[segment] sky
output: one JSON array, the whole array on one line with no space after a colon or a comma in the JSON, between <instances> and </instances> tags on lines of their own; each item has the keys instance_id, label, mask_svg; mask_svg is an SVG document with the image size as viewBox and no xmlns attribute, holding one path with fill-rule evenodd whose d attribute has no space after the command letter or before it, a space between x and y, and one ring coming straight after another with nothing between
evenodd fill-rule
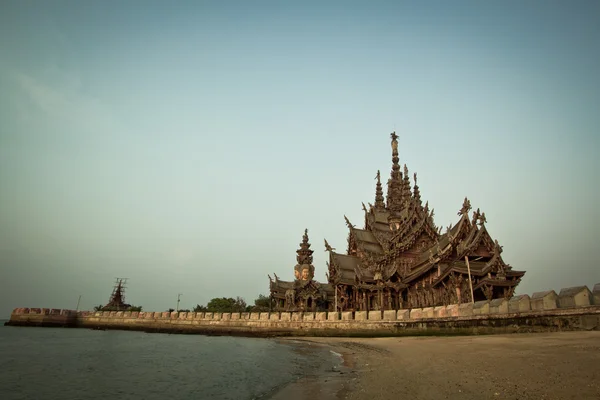
<instances>
[{"instance_id":1,"label":"sky","mask_svg":"<svg viewBox=\"0 0 600 400\"><path fill-rule=\"evenodd\" d=\"M14 307L75 308L81 294L80 310L107 303L116 277L128 277L127 302L160 312L175 307L180 292L182 309L209 302L210 298L243 296L249 304L260 294L268 294L268 273L292 281L296 254L304 229L308 228L318 281L326 281L324 238L341 252L347 248L344 214L358 227L364 223L361 202L374 202L376 171L387 179L391 166L390 132L399 134L400 162L417 174L422 196L435 210L435 224L445 227L455 222L465 196L486 214L488 231L504 246L503 259L515 269L528 271L516 292L527 293L600 282L597 239L600 235L599 149L600 145L600 3L593 1L513 1L495 2L461 1L346 1L342 2L194 1L164 2L131 0L126 2L6 1L0 4L0 316L6 319Z\"/></svg>"}]
</instances>

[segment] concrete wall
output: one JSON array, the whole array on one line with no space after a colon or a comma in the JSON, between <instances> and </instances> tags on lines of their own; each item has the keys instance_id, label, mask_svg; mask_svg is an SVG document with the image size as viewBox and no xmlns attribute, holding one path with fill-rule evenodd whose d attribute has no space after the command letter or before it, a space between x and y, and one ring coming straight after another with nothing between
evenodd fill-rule
<instances>
[{"instance_id":1,"label":"concrete wall","mask_svg":"<svg viewBox=\"0 0 600 400\"><path fill-rule=\"evenodd\" d=\"M454 334L593 329L600 330L600 305L591 304L594 298L587 287L563 289L558 296L554 291L536 293L532 296L518 296L508 300L503 299L407 310L340 312L264 312L260 313L128 312L101 312L20 308L13 311L8 325L35 326L71 326L89 328L139 330L154 332L184 332L204 334L259 336L303 336L308 335L331 336L343 336L358 335L373 336L439 334Z\"/></svg>"},{"instance_id":2,"label":"concrete wall","mask_svg":"<svg viewBox=\"0 0 600 400\"><path fill-rule=\"evenodd\" d=\"M589 306L593 304L594 300L592 292L585 286L579 286L581 287L565 288L561 290L558 296L559 306L562 308L571 308Z\"/></svg>"},{"instance_id":3,"label":"concrete wall","mask_svg":"<svg viewBox=\"0 0 600 400\"><path fill-rule=\"evenodd\" d=\"M551 291L537 292L532 295L530 299L531 309L535 311L550 310L558 308L558 296L554 290L549 290Z\"/></svg>"}]
</instances>

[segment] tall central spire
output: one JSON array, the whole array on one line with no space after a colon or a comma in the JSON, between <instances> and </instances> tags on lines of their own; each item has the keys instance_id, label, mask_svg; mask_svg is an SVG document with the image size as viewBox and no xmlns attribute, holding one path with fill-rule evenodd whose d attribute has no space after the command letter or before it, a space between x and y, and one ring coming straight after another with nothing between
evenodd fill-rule
<instances>
[{"instance_id":1,"label":"tall central spire","mask_svg":"<svg viewBox=\"0 0 600 400\"><path fill-rule=\"evenodd\" d=\"M401 209L401 202L402 174L400 170L398 151L398 137L394 131L391 135L392 143L391 141L392 153L392 169L390 178L388 182L387 207L391 213L398 213Z\"/></svg>"}]
</instances>

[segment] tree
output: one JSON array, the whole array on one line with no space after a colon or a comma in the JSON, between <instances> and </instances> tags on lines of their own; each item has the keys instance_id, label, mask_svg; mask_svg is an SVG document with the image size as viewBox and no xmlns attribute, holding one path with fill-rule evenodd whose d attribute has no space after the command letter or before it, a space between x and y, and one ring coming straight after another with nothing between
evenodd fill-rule
<instances>
[{"instance_id":1,"label":"tree","mask_svg":"<svg viewBox=\"0 0 600 400\"><path fill-rule=\"evenodd\" d=\"M246 310L247 305L244 299L238 296L236 299L233 312L242 312Z\"/></svg>"},{"instance_id":2,"label":"tree","mask_svg":"<svg viewBox=\"0 0 600 400\"><path fill-rule=\"evenodd\" d=\"M206 311L211 312L229 313L232 312L241 312L245 311L246 307L246 303L244 299L238 296L236 299L223 297L221 298L214 298L207 303Z\"/></svg>"},{"instance_id":3,"label":"tree","mask_svg":"<svg viewBox=\"0 0 600 400\"><path fill-rule=\"evenodd\" d=\"M246 308L246 312L265 312L270 310L270 296L259 294L258 298L254 300L254 305L252 306L247 306Z\"/></svg>"},{"instance_id":4,"label":"tree","mask_svg":"<svg viewBox=\"0 0 600 400\"><path fill-rule=\"evenodd\" d=\"M194 313L195 312L204 312L208 311L207 307L202 305L198 305L193 308Z\"/></svg>"},{"instance_id":5,"label":"tree","mask_svg":"<svg viewBox=\"0 0 600 400\"><path fill-rule=\"evenodd\" d=\"M271 302L270 296L259 294L258 298L254 300L255 306L253 310L254 311L269 311Z\"/></svg>"}]
</instances>

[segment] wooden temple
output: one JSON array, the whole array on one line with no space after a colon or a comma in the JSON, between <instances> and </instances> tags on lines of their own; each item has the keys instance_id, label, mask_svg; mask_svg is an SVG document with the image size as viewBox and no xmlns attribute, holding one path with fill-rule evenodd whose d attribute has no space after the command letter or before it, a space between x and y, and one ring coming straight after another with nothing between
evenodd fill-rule
<instances>
[{"instance_id":1,"label":"wooden temple","mask_svg":"<svg viewBox=\"0 0 600 400\"><path fill-rule=\"evenodd\" d=\"M361 310L381 310L436 306L499 298L510 298L525 272L513 270L501 257L502 247L487 231L485 214L478 209L468 216L472 206L466 197L459 212L457 224L448 226L445 233L433 223L434 212L427 203L423 206L415 172L412 185L406 164L401 172L398 153L398 137L395 132L391 134L392 168L387 184L387 198L384 197L380 174L378 170L374 204L364 205L364 228L357 228L345 217L349 231L347 253L339 254L325 241L325 247L329 254L327 284L313 282L312 250L306 245L299 250L296 281L290 282L271 280L270 290L276 309L292 310L325 309L342 311ZM310 261L309 275L304 275L301 262ZM309 251L310 255L300 257L301 251ZM309 243L306 231L303 242Z\"/></svg>"}]
</instances>

